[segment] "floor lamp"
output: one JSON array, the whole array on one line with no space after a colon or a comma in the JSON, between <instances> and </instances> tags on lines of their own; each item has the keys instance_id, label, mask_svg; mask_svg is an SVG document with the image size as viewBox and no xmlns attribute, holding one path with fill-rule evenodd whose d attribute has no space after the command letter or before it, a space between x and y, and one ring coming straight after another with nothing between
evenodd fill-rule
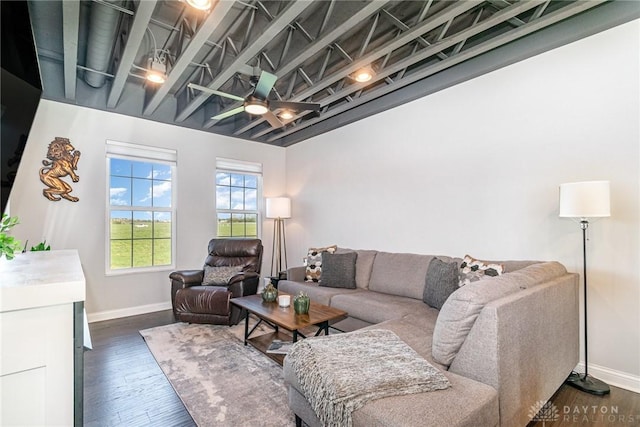
<instances>
[{"instance_id":1,"label":"floor lamp","mask_svg":"<svg viewBox=\"0 0 640 427\"><path fill-rule=\"evenodd\" d=\"M587 290L586 235L589 224L589 218L610 217L610 186L608 181L590 181L586 182L567 183L560 185L559 217L580 218L580 226L582 230L583 244L583 273L584 295L584 344L585 370L584 374L574 373L567 379L566 383L582 391L597 395L607 395L610 391L609 386L604 382L588 375L587 314Z\"/></svg>"},{"instance_id":2,"label":"floor lamp","mask_svg":"<svg viewBox=\"0 0 640 427\"><path fill-rule=\"evenodd\" d=\"M291 218L291 200L286 197L266 198L266 218L274 218L273 242L271 268L271 276L274 276L274 268L276 274L280 277L280 272L286 271L287 267L286 244L286 240L284 223L284 219Z\"/></svg>"}]
</instances>

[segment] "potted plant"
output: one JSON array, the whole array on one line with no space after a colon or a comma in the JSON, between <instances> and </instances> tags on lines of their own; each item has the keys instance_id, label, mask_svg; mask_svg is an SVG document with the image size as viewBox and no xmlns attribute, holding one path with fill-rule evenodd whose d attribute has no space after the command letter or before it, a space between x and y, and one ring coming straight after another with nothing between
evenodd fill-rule
<instances>
[{"instance_id":1,"label":"potted plant","mask_svg":"<svg viewBox=\"0 0 640 427\"><path fill-rule=\"evenodd\" d=\"M14 238L14 237L7 234L10 229L19 223L18 217L11 217L7 214L3 214L0 223L0 258L4 255L8 261L9 260L13 259L15 254L21 252L21 242Z\"/></svg>"},{"instance_id":2,"label":"potted plant","mask_svg":"<svg viewBox=\"0 0 640 427\"><path fill-rule=\"evenodd\" d=\"M38 245L34 246L31 247L30 251L50 251L50 245L47 245L46 242L46 238L44 241L39 243Z\"/></svg>"}]
</instances>

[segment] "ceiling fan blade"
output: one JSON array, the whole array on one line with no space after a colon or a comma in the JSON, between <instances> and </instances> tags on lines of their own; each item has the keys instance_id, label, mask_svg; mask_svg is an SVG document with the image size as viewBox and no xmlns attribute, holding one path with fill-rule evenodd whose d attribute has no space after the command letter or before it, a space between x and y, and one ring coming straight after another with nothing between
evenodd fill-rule
<instances>
[{"instance_id":1,"label":"ceiling fan blade","mask_svg":"<svg viewBox=\"0 0 640 427\"><path fill-rule=\"evenodd\" d=\"M284 126L284 125L273 112L269 111L267 111L262 117L266 119L272 127L276 128L280 128Z\"/></svg>"},{"instance_id":2,"label":"ceiling fan blade","mask_svg":"<svg viewBox=\"0 0 640 427\"><path fill-rule=\"evenodd\" d=\"M284 101L269 101L270 107L274 109L279 108L283 108L292 110L297 111L309 111L307 110L315 111L319 111L321 107L319 103L296 102Z\"/></svg>"},{"instance_id":3,"label":"ceiling fan blade","mask_svg":"<svg viewBox=\"0 0 640 427\"><path fill-rule=\"evenodd\" d=\"M207 87L199 85L193 83L189 83L187 86L190 88L202 91L203 92L228 98L238 101L244 101L244 98L234 95L219 91L211 89Z\"/></svg>"},{"instance_id":4,"label":"ceiling fan blade","mask_svg":"<svg viewBox=\"0 0 640 427\"><path fill-rule=\"evenodd\" d=\"M253 94L257 97L266 100L277 79L277 76L267 72L262 71Z\"/></svg>"},{"instance_id":5,"label":"ceiling fan blade","mask_svg":"<svg viewBox=\"0 0 640 427\"><path fill-rule=\"evenodd\" d=\"M220 120L234 115L245 111L244 105L236 108L212 117L211 119L216 120Z\"/></svg>"}]
</instances>

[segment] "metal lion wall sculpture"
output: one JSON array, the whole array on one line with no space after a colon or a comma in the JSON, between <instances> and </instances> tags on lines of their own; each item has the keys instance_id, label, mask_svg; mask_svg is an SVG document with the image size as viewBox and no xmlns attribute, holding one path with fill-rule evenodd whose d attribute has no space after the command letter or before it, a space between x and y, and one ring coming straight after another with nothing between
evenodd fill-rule
<instances>
[{"instance_id":1,"label":"metal lion wall sculpture","mask_svg":"<svg viewBox=\"0 0 640 427\"><path fill-rule=\"evenodd\" d=\"M67 138L56 137L49 145L47 153L47 160L42 161L44 166L39 170L40 179L48 188L43 190L43 195L48 199L54 201L58 201L62 198L76 203L80 198L70 195L73 190L69 184L61 179L69 174L73 182L79 182L79 176L75 173L81 153L75 149Z\"/></svg>"}]
</instances>

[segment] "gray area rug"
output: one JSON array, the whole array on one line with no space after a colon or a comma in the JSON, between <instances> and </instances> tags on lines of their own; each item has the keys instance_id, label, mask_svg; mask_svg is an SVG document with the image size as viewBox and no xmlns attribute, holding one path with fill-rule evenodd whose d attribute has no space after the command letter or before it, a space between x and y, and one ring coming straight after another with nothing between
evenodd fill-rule
<instances>
[{"instance_id":1,"label":"gray area rug","mask_svg":"<svg viewBox=\"0 0 640 427\"><path fill-rule=\"evenodd\" d=\"M281 367L276 363L249 345L245 347L242 342L244 325L226 326L177 323L140 331L157 362L198 426L295 426L295 419L287 404L287 395Z\"/></svg>"}]
</instances>

